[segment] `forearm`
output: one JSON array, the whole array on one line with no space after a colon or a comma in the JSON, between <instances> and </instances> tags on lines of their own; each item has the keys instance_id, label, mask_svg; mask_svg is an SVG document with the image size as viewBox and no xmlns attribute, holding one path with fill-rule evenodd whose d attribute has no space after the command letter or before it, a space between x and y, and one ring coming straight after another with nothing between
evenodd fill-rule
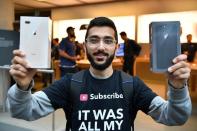
<instances>
[{"instance_id":1,"label":"forearm","mask_svg":"<svg viewBox=\"0 0 197 131\"><path fill-rule=\"evenodd\" d=\"M68 55L66 52L62 51L61 50L59 54L61 54L59 55L65 58L70 60L75 61L75 57L73 56Z\"/></svg>"},{"instance_id":2,"label":"forearm","mask_svg":"<svg viewBox=\"0 0 197 131\"><path fill-rule=\"evenodd\" d=\"M50 102L50 101L44 92L40 91L33 94L32 95L30 90L26 91L20 90L15 83L10 89L9 89L7 99L8 99L8 103L11 114L13 117L28 120L35 120L44 116L54 111L54 110Z\"/></svg>"},{"instance_id":3,"label":"forearm","mask_svg":"<svg viewBox=\"0 0 197 131\"><path fill-rule=\"evenodd\" d=\"M191 114L192 107L191 100L189 95L188 88L186 85L184 88L180 89L174 89L173 87L169 87L169 91L168 93L169 97L168 101L166 101L162 98L158 96L153 99L149 108L150 108L150 110L148 114L155 120L160 123L164 123L163 124L172 126L175 125L181 125L185 123Z\"/></svg>"}]
</instances>

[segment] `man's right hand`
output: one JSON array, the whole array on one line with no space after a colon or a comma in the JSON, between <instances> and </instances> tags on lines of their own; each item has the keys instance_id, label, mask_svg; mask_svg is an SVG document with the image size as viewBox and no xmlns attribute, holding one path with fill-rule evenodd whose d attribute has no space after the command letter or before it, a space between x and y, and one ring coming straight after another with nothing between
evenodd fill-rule
<instances>
[{"instance_id":1,"label":"man's right hand","mask_svg":"<svg viewBox=\"0 0 197 131\"><path fill-rule=\"evenodd\" d=\"M25 53L19 50L14 50L13 53L14 56L12 60L12 64L10 68L10 71L9 71L11 75L16 82L19 86L19 88L23 90L27 90L36 72L36 69L34 69L30 67L25 59Z\"/></svg>"}]
</instances>

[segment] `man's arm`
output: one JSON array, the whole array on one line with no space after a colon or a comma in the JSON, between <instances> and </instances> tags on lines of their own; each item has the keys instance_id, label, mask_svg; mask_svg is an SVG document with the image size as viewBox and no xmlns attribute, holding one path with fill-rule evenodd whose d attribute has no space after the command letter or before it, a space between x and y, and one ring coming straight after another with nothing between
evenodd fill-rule
<instances>
[{"instance_id":1,"label":"man's arm","mask_svg":"<svg viewBox=\"0 0 197 131\"><path fill-rule=\"evenodd\" d=\"M77 59L77 57L75 56L70 56L66 51L59 49L59 55L72 61L76 61Z\"/></svg>"},{"instance_id":2,"label":"man's arm","mask_svg":"<svg viewBox=\"0 0 197 131\"><path fill-rule=\"evenodd\" d=\"M169 86L168 97L169 97L168 101L165 100L159 96L155 97L152 101L150 106L149 107L150 111L148 113L153 119L160 123L164 123L163 124L172 126L175 125L181 125L185 123L188 119L191 114L192 108L191 100L189 94L187 85L185 85L184 88L180 89L175 89L171 86Z\"/></svg>"},{"instance_id":3,"label":"man's arm","mask_svg":"<svg viewBox=\"0 0 197 131\"><path fill-rule=\"evenodd\" d=\"M30 121L35 120L47 115L52 112L54 111L54 109L49 99L46 94L42 91L39 91L33 94L32 95L30 89L26 91L19 89L17 85L15 84L9 89L7 97L9 107L12 117L13 117Z\"/></svg>"},{"instance_id":4,"label":"man's arm","mask_svg":"<svg viewBox=\"0 0 197 131\"><path fill-rule=\"evenodd\" d=\"M70 55L66 52L66 48L69 48L66 46L68 46L67 42L68 44L68 38L66 38L64 39L60 42L59 49L59 54L60 56L70 60L72 61L76 61L77 59L77 57L76 56L72 56Z\"/></svg>"},{"instance_id":5,"label":"man's arm","mask_svg":"<svg viewBox=\"0 0 197 131\"><path fill-rule=\"evenodd\" d=\"M175 64L168 68L168 75L169 91L168 93L169 97L168 101L163 100L161 97L155 97L152 101L149 107L150 110L149 113L156 121L163 123L167 125L179 125L184 124L189 117L191 113L192 107L191 100L189 94L187 83L188 79L190 76L190 72L191 70L189 64L185 62L187 60L187 56L182 54L173 59L173 63Z\"/></svg>"},{"instance_id":6,"label":"man's arm","mask_svg":"<svg viewBox=\"0 0 197 131\"><path fill-rule=\"evenodd\" d=\"M9 89L7 99L8 99L8 103L12 116L18 118L29 120L34 120L46 115L53 111L54 111L50 101L44 92L41 91L36 93L32 95L30 90L33 87L32 80L36 72L36 69L31 68L28 64L28 63L25 59L25 53L19 50L14 50L13 53L14 56L12 60L12 64L9 71L11 75L14 79L17 84L14 85Z\"/></svg>"}]
</instances>

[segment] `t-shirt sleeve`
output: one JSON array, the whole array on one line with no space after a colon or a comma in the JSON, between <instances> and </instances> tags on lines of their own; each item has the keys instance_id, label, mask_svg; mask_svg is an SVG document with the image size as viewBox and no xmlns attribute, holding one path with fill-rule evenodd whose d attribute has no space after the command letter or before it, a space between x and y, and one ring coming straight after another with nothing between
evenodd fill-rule
<instances>
[{"instance_id":1,"label":"t-shirt sleeve","mask_svg":"<svg viewBox=\"0 0 197 131\"><path fill-rule=\"evenodd\" d=\"M64 39L60 42L59 47L60 50L65 50L66 46L65 42L66 44L66 39Z\"/></svg>"},{"instance_id":2,"label":"t-shirt sleeve","mask_svg":"<svg viewBox=\"0 0 197 131\"><path fill-rule=\"evenodd\" d=\"M43 90L46 95L47 95L50 100L52 105L54 108L55 109L62 108L66 108L68 103L69 93L70 84L70 80L71 76L69 75L65 75L64 77L57 81L56 81L48 87Z\"/></svg>"},{"instance_id":3,"label":"t-shirt sleeve","mask_svg":"<svg viewBox=\"0 0 197 131\"><path fill-rule=\"evenodd\" d=\"M134 83L133 81L134 87L134 104L138 111L139 110L140 110L147 114L150 109L149 108L150 105L152 100L157 96L156 93L155 93L141 80L137 77L134 77Z\"/></svg>"}]
</instances>

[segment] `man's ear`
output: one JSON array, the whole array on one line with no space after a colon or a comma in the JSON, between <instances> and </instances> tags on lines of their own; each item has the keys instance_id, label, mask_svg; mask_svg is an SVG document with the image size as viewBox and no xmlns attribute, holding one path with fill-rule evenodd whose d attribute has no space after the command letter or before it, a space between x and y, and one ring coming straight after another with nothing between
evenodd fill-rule
<instances>
[{"instance_id":1,"label":"man's ear","mask_svg":"<svg viewBox=\"0 0 197 131\"><path fill-rule=\"evenodd\" d=\"M87 52L86 47L86 42L83 42L83 48L86 56L86 50Z\"/></svg>"},{"instance_id":2,"label":"man's ear","mask_svg":"<svg viewBox=\"0 0 197 131\"><path fill-rule=\"evenodd\" d=\"M119 44L117 43L115 47L115 51L119 48Z\"/></svg>"}]
</instances>

